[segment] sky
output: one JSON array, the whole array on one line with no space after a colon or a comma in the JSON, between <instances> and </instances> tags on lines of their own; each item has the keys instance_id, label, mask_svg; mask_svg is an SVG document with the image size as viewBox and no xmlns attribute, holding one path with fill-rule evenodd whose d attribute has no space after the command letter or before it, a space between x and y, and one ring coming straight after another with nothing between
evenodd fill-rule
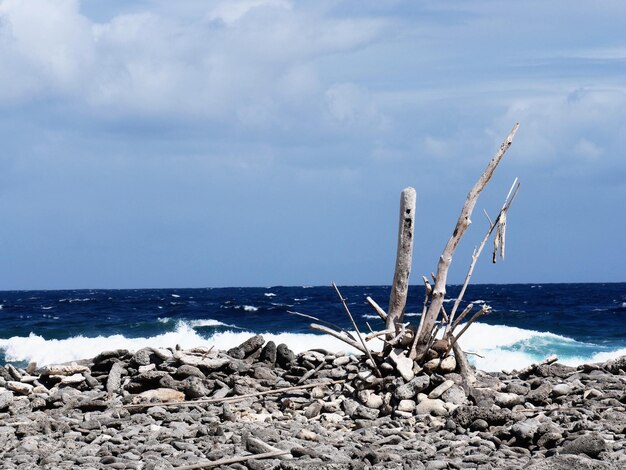
<instances>
[{"instance_id":1,"label":"sky","mask_svg":"<svg viewBox=\"0 0 626 470\"><path fill-rule=\"evenodd\" d=\"M508 216L506 260L493 265L487 252L478 264L472 281L479 283L626 282L624 245L626 226L626 3L622 1L432 1L146 0L0 0L0 290L46 289L251 286L389 284L394 272L400 191L410 185L417 190L416 226L412 284L434 270L467 194L514 124L521 123L514 142L478 202L471 226L454 257L448 281L463 282L473 249L489 227L483 211L495 216L515 176L523 183Z\"/></svg>"}]
</instances>

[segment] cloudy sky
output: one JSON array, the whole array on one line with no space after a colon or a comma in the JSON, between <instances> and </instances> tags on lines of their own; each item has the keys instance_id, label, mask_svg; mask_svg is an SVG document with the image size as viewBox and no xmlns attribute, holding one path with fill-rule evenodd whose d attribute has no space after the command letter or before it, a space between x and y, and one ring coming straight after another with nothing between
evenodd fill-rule
<instances>
[{"instance_id":1,"label":"cloudy sky","mask_svg":"<svg viewBox=\"0 0 626 470\"><path fill-rule=\"evenodd\" d=\"M482 209L495 214L515 176L521 177L522 189L508 217L507 260L496 265L482 259L475 273L476 282L585 282L626 281L624 245L626 226L626 4L622 1L402 1L176 0L0 0L0 289L244 286L352 284L389 284L393 274L400 190L414 185L418 196L413 281L433 271L468 191L515 122L521 125L514 143L478 204L471 228L454 259L451 282L462 281L472 249L488 227Z\"/></svg>"}]
</instances>

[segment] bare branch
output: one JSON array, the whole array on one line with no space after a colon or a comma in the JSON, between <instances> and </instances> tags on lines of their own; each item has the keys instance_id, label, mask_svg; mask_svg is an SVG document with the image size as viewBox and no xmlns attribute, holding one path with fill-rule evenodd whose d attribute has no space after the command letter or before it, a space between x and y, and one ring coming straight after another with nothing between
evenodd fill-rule
<instances>
[{"instance_id":1,"label":"bare branch","mask_svg":"<svg viewBox=\"0 0 626 470\"><path fill-rule=\"evenodd\" d=\"M334 330L325 326L314 323L312 323L308 326L312 329L320 331L330 335L342 341L360 351L365 354L367 353L367 350L360 344L356 341L352 339L342 335L341 333Z\"/></svg>"},{"instance_id":2,"label":"bare branch","mask_svg":"<svg viewBox=\"0 0 626 470\"><path fill-rule=\"evenodd\" d=\"M452 321L468 286L476 264L480 256L487 241L493 232L494 228L498 226L503 217L506 218L506 214L518 190L520 185L516 177L506 197L502 207L495 221L491 223L479 247L474 250L469 268L462 288L455 302L450 315ZM448 326L444 335L448 337L451 333L451 326ZM495 261L495 246L494 248L494 263Z\"/></svg>"},{"instance_id":3,"label":"bare branch","mask_svg":"<svg viewBox=\"0 0 626 470\"><path fill-rule=\"evenodd\" d=\"M469 193L452 234L438 262L436 280L430 304L424 319L422 328L416 336L411 349L410 357L420 360L428 350L428 343L436 321L440 313L446 291L445 289L449 267L454 253L462 237L471 223L471 217L480 193L491 178L496 168L510 146L519 127L519 123L515 125L501 146L499 150L489 163L486 169Z\"/></svg>"},{"instance_id":4,"label":"bare branch","mask_svg":"<svg viewBox=\"0 0 626 470\"><path fill-rule=\"evenodd\" d=\"M385 323L387 319L387 313L369 296L365 298L367 302L374 310Z\"/></svg>"},{"instance_id":5,"label":"bare branch","mask_svg":"<svg viewBox=\"0 0 626 470\"><path fill-rule=\"evenodd\" d=\"M372 362L375 369L379 377L383 377L378 367L371 354L371 351L367 347L364 340L354 319L344 299L334 281L332 284L344 307L352 323L356 333L368 357Z\"/></svg>"}]
</instances>

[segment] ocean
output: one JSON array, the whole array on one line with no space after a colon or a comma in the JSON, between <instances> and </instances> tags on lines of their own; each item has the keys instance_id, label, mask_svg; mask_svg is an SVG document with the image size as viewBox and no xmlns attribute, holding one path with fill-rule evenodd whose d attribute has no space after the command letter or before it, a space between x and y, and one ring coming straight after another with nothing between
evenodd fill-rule
<instances>
[{"instance_id":1,"label":"ocean","mask_svg":"<svg viewBox=\"0 0 626 470\"><path fill-rule=\"evenodd\" d=\"M350 347L332 337L314 332L308 328L310 320L287 312L295 311L314 316L352 331L351 323L332 287L292 287L274 286L262 288L224 288L28 291L0 291L0 365L8 362L22 366L33 361L40 365L90 358L102 351L120 348L136 350L145 346L190 348L204 346L226 349L237 345L255 333L263 334L266 340L285 343L296 352L314 348L349 351ZM476 305L487 302L494 312L476 322L460 340L463 349L471 352L469 360L483 371L516 370L556 353L562 363L573 365L602 361L626 354L626 283L591 284L558 284L470 285L464 298ZM365 298L370 295L385 309L389 298L390 286L339 286L361 331L382 330L382 322L366 303ZM411 286L405 320L418 325L424 294L424 286ZM450 286L447 301L451 303L461 286Z\"/></svg>"}]
</instances>

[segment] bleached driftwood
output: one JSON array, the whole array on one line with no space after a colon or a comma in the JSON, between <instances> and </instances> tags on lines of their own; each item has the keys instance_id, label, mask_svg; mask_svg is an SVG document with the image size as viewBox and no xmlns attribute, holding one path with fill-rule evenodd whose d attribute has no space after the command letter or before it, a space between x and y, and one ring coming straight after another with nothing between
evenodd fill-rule
<instances>
[{"instance_id":1,"label":"bleached driftwood","mask_svg":"<svg viewBox=\"0 0 626 470\"><path fill-rule=\"evenodd\" d=\"M411 269L413 248L416 195L415 188L409 187L403 190L401 195L397 250L395 269L389 304L388 314L386 320L386 330L395 329L397 335L402 322L407 298L409 281Z\"/></svg>"},{"instance_id":2,"label":"bleached driftwood","mask_svg":"<svg viewBox=\"0 0 626 470\"><path fill-rule=\"evenodd\" d=\"M516 177L506 197L503 205L494 222L490 221L490 226L480 245L474 249L471 262L462 287L460 292L455 301L449 317L444 335L444 338L449 339L454 330L471 309L472 303L466 308L456 322L454 321L455 315L467 289L477 261L479 258L486 243L494 230L495 229L502 226L502 220L506 220L506 215L519 189L520 185ZM503 228L501 237L502 241L501 254L504 254L504 230ZM495 263L496 247L498 246L494 240L494 251L493 258Z\"/></svg>"},{"instance_id":3,"label":"bleached driftwood","mask_svg":"<svg viewBox=\"0 0 626 470\"><path fill-rule=\"evenodd\" d=\"M281 457L287 455L291 455L290 451L282 450L275 450L277 451L267 452L259 454L252 454L244 456L238 456L220 459L213 461L209 461L183 466L175 467L175 470L191 470L211 468L236 463L277 457Z\"/></svg>"},{"instance_id":4,"label":"bleached driftwood","mask_svg":"<svg viewBox=\"0 0 626 470\"><path fill-rule=\"evenodd\" d=\"M368 357L371 361L373 365L378 377L383 377L377 365L372 356L371 352L367 346L351 313L346 303L345 299L340 292L334 281L332 284L343 305L344 308L350 319L352 323L356 333Z\"/></svg>"},{"instance_id":5,"label":"bleached driftwood","mask_svg":"<svg viewBox=\"0 0 626 470\"><path fill-rule=\"evenodd\" d=\"M410 358L419 361L424 357L431 341L431 336L442 308L446 292L447 274L455 251L462 237L471 223L471 216L479 196L511 144L520 124L515 125L494 157L490 161L486 169L469 192L453 232L446 245L438 263L434 286L429 306L421 323L421 327L417 333L410 352Z\"/></svg>"}]
</instances>

